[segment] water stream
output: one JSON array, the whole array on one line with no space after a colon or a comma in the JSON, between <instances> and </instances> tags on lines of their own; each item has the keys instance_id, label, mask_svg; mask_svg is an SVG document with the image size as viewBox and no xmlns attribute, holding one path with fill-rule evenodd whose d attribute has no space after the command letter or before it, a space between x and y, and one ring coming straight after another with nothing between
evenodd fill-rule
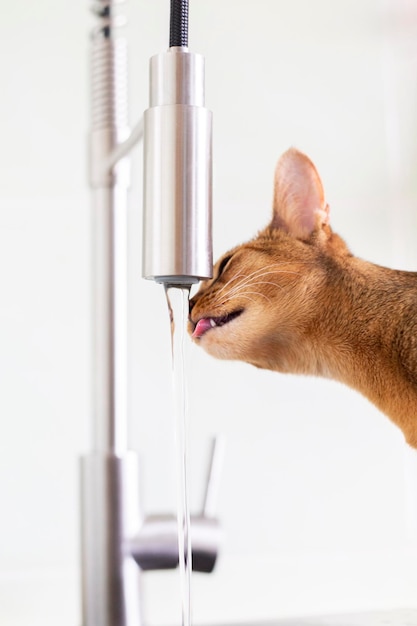
<instances>
[{"instance_id":1,"label":"water stream","mask_svg":"<svg viewBox=\"0 0 417 626\"><path fill-rule=\"evenodd\" d=\"M190 287L173 287L167 286L165 290L169 309L171 327L172 349L173 392L174 414L174 425L176 448L177 517L178 523L178 541L181 594L182 626L191 626L191 584L192 562L188 484L188 427L185 349L184 342L186 338L186 326L188 313Z\"/></svg>"}]
</instances>

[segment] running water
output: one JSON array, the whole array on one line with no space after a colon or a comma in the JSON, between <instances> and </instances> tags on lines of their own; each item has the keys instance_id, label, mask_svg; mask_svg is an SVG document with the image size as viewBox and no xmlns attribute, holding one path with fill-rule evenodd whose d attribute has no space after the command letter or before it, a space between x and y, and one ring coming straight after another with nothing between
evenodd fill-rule
<instances>
[{"instance_id":1,"label":"running water","mask_svg":"<svg viewBox=\"0 0 417 626\"><path fill-rule=\"evenodd\" d=\"M182 613L182 626L191 626L191 584L192 562L189 503L188 490L188 469L187 394L184 351L184 344L189 302L190 286L165 287L171 325L173 386L174 414L174 425L176 445L176 464L178 539L179 561Z\"/></svg>"}]
</instances>

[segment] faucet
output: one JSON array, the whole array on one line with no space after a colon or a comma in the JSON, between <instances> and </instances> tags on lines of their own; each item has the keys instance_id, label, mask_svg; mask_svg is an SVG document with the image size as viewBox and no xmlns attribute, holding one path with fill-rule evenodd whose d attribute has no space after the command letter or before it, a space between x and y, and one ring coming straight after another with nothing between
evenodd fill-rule
<instances>
[{"instance_id":1,"label":"faucet","mask_svg":"<svg viewBox=\"0 0 417 626\"><path fill-rule=\"evenodd\" d=\"M91 34L91 128L89 145L92 206L93 377L91 450L81 458L82 626L141 626L143 620L139 581L142 571L177 567L178 561L177 526L174 515L144 515L140 502L138 454L127 446L127 247L126 243L127 199L130 175L129 151L144 136L144 218L143 275L168 286L187 286L212 275L211 217L211 114L204 106L204 59L188 50L188 0L171 0L170 50L153 57L150 62L150 107L131 132L128 127L126 41L114 32L123 19L115 10L118 0L96 0L93 8L98 22ZM213 495L220 459L219 446L213 448L206 497L202 511L191 519L192 557L193 569L212 572L217 557L220 529L213 508Z\"/></svg>"}]
</instances>

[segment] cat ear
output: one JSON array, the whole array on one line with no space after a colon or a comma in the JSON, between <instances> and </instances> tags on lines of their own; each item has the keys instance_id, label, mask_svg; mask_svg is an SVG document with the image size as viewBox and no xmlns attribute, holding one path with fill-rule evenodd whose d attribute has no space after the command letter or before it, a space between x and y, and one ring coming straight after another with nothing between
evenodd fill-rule
<instances>
[{"instance_id":1,"label":"cat ear","mask_svg":"<svg viewBox=\"0 0 417 626\"><path fill-rule=\"evenodd\" d=\"M323 187L320 178L314 165L307 156L292 147L279 159L275 172L272 228L279 228L298 238L305 239L316 230L320 230L322 226L329 223L329 208L325 200Z\"/></svg>"}]
</instances>

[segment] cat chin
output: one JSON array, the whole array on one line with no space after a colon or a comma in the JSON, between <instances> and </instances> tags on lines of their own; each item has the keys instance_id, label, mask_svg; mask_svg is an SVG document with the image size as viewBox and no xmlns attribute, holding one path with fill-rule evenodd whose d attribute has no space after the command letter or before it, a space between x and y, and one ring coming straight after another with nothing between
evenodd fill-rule
<instances>
[{"instance_id":1,"label":"cat chin","mask_svg":"<svg viewBox=\"0 0 417 626\"><path fill-rule=\"evenodd\" d=\"M209 332L200 339L194 340L207 353L214 358L222 360L234 360L240 357L233 355L233 346L230 345L229 341L222 341L222 335L224 334L220 329L216 332Z\"/></svg>"}]
</instances>

